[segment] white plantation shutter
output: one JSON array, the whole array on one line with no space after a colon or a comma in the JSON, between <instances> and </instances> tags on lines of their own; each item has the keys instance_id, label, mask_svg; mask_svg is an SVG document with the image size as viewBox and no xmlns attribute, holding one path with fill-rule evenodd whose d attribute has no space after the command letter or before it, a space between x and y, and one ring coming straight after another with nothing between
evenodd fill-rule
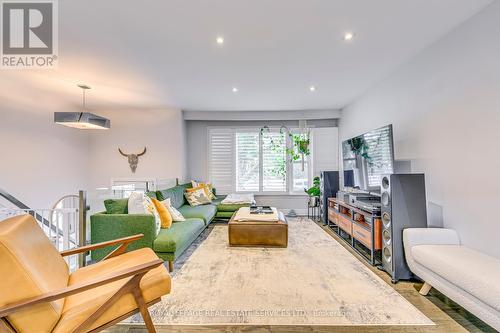
<instances>
[{"instance_id":1,"label":"white plantation shutter","mask_svg":"<svg viewBox=\"0 0 500 333\"><path fill-rule=\"evenodd\" d=\"M385 127L372 131L363 136L368 147L368 154L370 158L367 162L368 170L368 183L369 187L378 187L381 183L381 174L393 173L393 168L391 140L391 133L389 127Z\"/></svg>"},{"instance_id":2,"label":"white plantation shutter","mask_svg":"<svg viewBox=\"0 0 500 333\"><path fill-rule=\"evenodd\" d=\"M236 192L259 192L259 186L260 172L259 168L260 162L259 135L259 131L241 130L236 132Z\"/></svg>"},{"instance_id":3,"label":"white plantation shutter","mask_svg":"<svg viewBox=\"0 0 500 333\"><path fill-rule=\"evenodd\" d=\"M209 177L210 181L216 189L218 194L228 194L234 191L233 181L234 169L234 133L232 129L214 128L209 130Z\"/></svg>"},{"instance_id":4,"label":"white plantation shutter","mask_svg":"<svg viewBox=\"0 0 500 333\"><path fill-rule=\"evenodd\" d=\"M338 128L334 127L326 127L322 128L315 128L312 130L313 142L312 152L313 160L312 165L314 169L312 177L319 176L322 171L335 171L339 170L338 165Z\"/></svg>"},{"instance_id":5,"label":"white plantation shutter","mask_svg":"<svg viewBox=\"0 0 500 333\"><path fill-rule=\"evenodd\" d=\"M282 192L286 191L286 154L286 137L284 133L274 132L263 133L262 138L262 171L263 175L262 184L262 191L267 192Z\"/></svg>"}]
</instances>

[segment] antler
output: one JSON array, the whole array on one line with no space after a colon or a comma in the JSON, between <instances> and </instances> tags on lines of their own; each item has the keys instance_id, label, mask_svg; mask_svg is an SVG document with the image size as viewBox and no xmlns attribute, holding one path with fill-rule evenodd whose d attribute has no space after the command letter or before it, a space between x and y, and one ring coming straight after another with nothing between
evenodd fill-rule
<instances>
[{"instance_id":1,"label":"antler","mask_svg":"<svg viewBox=\"0 0 500 333\"><path fill-rule=\"evenodd\" d=\"M142 152L138 154L137 155L137 156L141 156L145 154L147 150L145 146L143 151L144 152Z\"/></svg>"},{"instance_id":2,"label":"antler","mask_svg":"<svg viewBox=\"0 0 500 333\"><path fill-rule=\"evenodd\" d=\"M123 153L121 149L119 147L118 149L121 155L126 156L124 157L128 157L128 154Z\"/></svg>"}]
</instances>

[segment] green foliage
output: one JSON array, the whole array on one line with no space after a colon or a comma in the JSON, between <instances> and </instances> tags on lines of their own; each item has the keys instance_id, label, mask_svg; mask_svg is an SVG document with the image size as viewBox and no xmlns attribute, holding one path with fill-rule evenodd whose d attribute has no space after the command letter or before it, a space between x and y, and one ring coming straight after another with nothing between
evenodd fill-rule
<instances>
[{"instance_id":1,"label":"green foliage","mask_svg":"<svg viewBox=\"0 0 500 333\"><path fill-rule=\"evenodd\" d=\"M314 177L313 182L313 186L308 189L304 189L305 192L310 196L320 196L320 178L318 177Z\"/></svg>"},{"instance_id":2,"label":"green foliage","mask_svg":"<svg viewBox=\"0 0 500 333\"><path fill-rule=\"evenodd\" d=\"M285 151L290 163L298 160L304 156L310 156L310 150L309 148L310 144L310 133L302 134L295 134L290 131L284 125L280 127L280 134L284 134L286 132L292 143L292 147L286 147ZM284 143L281 138L276 140L270 137L271 149L282 149ZM261 136L266 133L270 133L270 128L267 126L265 126L260 129Z\"/></svg>"}]
</instances>

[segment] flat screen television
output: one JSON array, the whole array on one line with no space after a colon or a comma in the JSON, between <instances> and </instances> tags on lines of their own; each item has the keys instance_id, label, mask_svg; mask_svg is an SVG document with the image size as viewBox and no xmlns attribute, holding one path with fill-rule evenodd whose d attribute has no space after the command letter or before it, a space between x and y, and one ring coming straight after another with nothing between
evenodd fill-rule
<instances>
[{"instance_id":1,"label":"flat screen television","mask_svg":"<svg viewBox=\"0 0 500 333\"><path fill-rule=\"evenodd\" d=\"M344 187L353 188L372 193L380 193L380 188L382 175L394 173L394 161L393 134L392 125L388 125L347 140L342 143L343 168L343 172Z\"/></svg>"}]
</instances>

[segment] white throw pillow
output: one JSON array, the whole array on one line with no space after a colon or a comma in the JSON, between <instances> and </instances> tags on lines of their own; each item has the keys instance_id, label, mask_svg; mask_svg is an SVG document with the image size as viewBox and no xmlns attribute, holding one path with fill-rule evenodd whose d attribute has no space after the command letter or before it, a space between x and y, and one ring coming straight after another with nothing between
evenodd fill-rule
<instances>
[{"instance_id":1,"label":"white throw pillow","mask_svg":"<svg viewBox=\"0 0 500 333\"><path fill-rule=\"evenodd\" d=\"M132 192L129 198L128 203L128 213L131 214L144 214L147 212L146 211L144 207L144 193L140 192Z\"/></svg>"},{"instance_id":2,"label":"white throw pillow","mask_svg":"<svg viewBox=\"0 0 500 333\"><path fill-rule=\"evenodd\" d=\"M174 207L171 204L170 198L168 198L160 202L167 208L172 217L173 222L181 222L186 221L185 217Z\"/></svg>"},{"instance_id":3,"label":"white throw pillow","mask_svg":"<svg viewBox=\"0 0 500 333\"><path fill-rule=\"evenodd\" d=\"M128 203L128 214L151 214L154 216L156 228L156 235L158 235L160 231L161 227L161 220L157 211L150 197L146 196L143 192L132 192L129 198Z\"/></svg>"}]
</instances>

